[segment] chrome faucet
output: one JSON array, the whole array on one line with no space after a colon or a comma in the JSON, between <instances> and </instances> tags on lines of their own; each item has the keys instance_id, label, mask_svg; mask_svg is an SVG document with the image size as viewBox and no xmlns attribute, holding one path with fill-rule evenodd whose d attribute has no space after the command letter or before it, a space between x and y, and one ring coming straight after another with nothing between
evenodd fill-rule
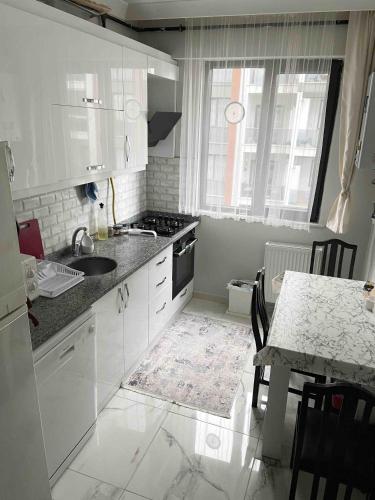
<instances>
[{"instance_id":1,"label":"chrome faucet","mask_svg":"<svg viewBox=\"0 0 375 500\"><path fill-rule=\"evenodd\" d=\"M86 231L87 231L87 228L83 226L82 227L78 227L74 232L72 238L72 244L71 246L72 250L72 254L74 257L78 257L79 256L81 247L81 243L77 243L76 240L78 234L81 230Z\"/></svg>"}]
</instances>

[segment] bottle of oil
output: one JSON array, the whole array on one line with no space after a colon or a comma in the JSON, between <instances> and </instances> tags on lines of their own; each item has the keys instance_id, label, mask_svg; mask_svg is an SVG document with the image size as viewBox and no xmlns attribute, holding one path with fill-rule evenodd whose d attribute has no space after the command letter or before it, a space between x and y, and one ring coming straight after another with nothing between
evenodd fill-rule
<instances>
[{"instance_id":1,"label":"bottle of oil","mask_svg":"<svg viewBox=\"0 0 375 500\"><path fill-rule=\"evenodd\" d=\"M107 240L108 238L108 227L107 214L103 203L99 203L98 224L98 240Z\"/></svg>"}]
</instances>

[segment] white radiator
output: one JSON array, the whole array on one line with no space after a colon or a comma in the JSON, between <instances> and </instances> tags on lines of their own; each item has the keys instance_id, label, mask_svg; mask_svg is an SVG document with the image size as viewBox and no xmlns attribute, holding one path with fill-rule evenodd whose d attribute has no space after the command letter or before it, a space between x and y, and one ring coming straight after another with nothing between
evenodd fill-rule
<instances>
[{"instance_id":1,"label":"white radiator","mask_svg":"<svg viewBox=\"0 0 375 500\"><path fill-rule=\"evenodd\" d=\"M264 259L265 273L265 297L267 302L275 302L277 295L273 294L272 289L272 279L279 274L287 270L305 272L309 272L312 247L305 245L271 242L266 242L265 247L265 255ZM314 264L314 273L319 268L321 259L322 252L321 249L317 249Z\"/></svg>"}]
</instances>

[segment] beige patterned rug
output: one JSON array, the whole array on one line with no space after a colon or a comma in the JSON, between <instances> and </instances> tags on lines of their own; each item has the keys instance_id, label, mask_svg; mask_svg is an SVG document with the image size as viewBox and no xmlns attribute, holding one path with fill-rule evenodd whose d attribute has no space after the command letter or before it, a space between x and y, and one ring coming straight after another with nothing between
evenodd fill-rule
<instances>
[{"instance_id":1,"label":"beige patterned rug","mask_svg":"<svg viewBox=\"0 0 375 500\"><path fill-rule=\"evenodd\" d=\"M129 389L202 411L229 418L233 402L243 369L249 357L252 338L251 330L247 326L188 313L181 313L153 347L144 357L128 379L125 387Z\"/></svg>"}]
</instances>

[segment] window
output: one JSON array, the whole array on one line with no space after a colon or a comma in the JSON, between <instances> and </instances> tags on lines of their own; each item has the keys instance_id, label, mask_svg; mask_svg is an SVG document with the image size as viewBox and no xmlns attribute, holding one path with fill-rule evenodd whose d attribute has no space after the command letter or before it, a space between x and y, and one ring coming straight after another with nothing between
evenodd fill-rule
<instances>
[{"instance_id":1,"label":"window","mask_svg":"<svg viewBox=\"0 0 375 500\"><path fill-rule=\"evenodd\" d=\"M206 131L203 163L208 167L202 170L201 210L216 205L229 213L242 208L256 217L264 216L308 222L307 218L312 209L311 221L317 223L338 96L342 62L333 60L331 72L321 72L318 63L312 60L307 63L296 61L292 68L283 61L258 61L245 67L220 68L218 63L207 63L207 75L205 133ZM241 101L245 111L244 119L238 123L229 123L225 117L225 109L230 101Z\"/></svg>"}]
</instances>

